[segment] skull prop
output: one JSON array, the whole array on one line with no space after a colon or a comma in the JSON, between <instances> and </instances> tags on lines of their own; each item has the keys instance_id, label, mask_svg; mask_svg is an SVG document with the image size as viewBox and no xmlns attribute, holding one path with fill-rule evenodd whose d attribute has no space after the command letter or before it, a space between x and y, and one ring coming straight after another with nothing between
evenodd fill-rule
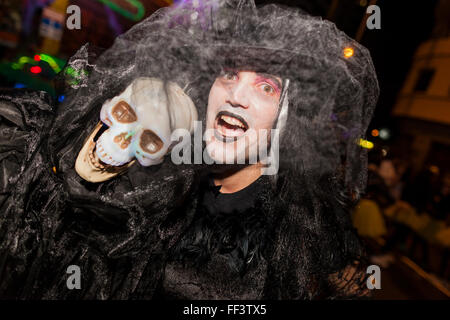
<instances>
[{"instance_id":1,"label":"skull prop","mask_svg":"<svg viewBox=\"0 0 450 320\"><path fill-rule=\"evenodd\" d=\"M75 164L76 171L82 178L90 182L101 182L107 180L124 171L137 160L143 167L161 163L171 146L171 133L177 129L185 129L192 132L194 123L197 119L197 111L192 101L177 84L170 82L164 82L155 78L138 78L133 81L121 94L105 102L102 107L100 115L101 120L82 147Z\"/></svg>"}]
</instances>

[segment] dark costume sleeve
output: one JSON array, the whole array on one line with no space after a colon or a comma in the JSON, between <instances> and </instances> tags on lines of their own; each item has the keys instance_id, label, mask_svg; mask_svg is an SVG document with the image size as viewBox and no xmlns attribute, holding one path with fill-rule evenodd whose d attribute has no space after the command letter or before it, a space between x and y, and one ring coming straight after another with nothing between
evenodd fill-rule
<instances>
[{"instance_id":1,"label":"dark costume sleeve","mask_svg":"<svg viewBox=\"0 0 450 320\"><path fill-rule=\"evenodd\" d=\"M41 178L47 175L52 169L46 158L43 148L54 114L52 101L47 93L28 90L13 90L1 89L0 94L0 164L1 170L0 205L0 296L7 295L26 285L23 277L28 266L45 244L41 236L46 228L51 228L51 221L41 225L36 224L36 211L33 205L34 201L45 210L47 203L38 203L40 199L35 198L35 190L40 188L49 192L56 186ZM43 246L35 246L39 241Z\"/></svg>"},{"instance_id":2,"label":"dark costume sleeve","mask_svg":"<svg viewBox=\"0 0 450 320\"><path fill-rule=\"evenodd\" d=\"M1 190L2 194L1 203L5 201L7 195L11 193L12 188L18 180L19 176L26 170L25 165L30 159L34 157L47 133L54 114L51 99L47 93L27 90L2 89L0 92L0 128L1 132L0 141L1 144L0 155L2 177Z\"/></svg>"},{"instance_id":3,"label":"dark costume sleeve","mask_svg":"<svg viewBox=\"0 0 450 320\"><path fill-rule=\"evenodd\" d=\"M168 158L162 164L150 167L135 165L122 175L101 183L87 183L74 170L75 161L86 139L99 121L100 110L104 102L119 94L135 79L141 77L154 77L179 83L182 87L196 78L185 75L197 65L190 65L194 45L187 45L190 38L176 28L167 29L167 19L155 15L119 37L113 46L99 57L88 45L83 46L68 62L56 81L58 92L65 94L65 100L56 107L47 95L29 90L0 92L0 123L2 132L0 153L1 177L0 212L0 297L19 298L95 298L99 299L120 298L150 298L161 273L167 246L172 245L185 223L190 208L186 208L178 220L171 216L187 195L192 185L194 169L182 165L176 166ZM66 285L67 269L71 265L78 265L81 271L81 290L69 290ZM211 81L204 81L203 86L210 87Z\"/></svg>"},{"instance_id":4,"label":"dark costume sleeve","mask_svg":"<svg viewBox=\"0 0 450 320\"><path fill-rule=\"evenodd\" d=\"M0 92L0 123L2 132L0 155L1 174L0 231L0 297L19 299L73 299L151 298L165 260L165 252L182 226L184 217L170 221L170 215L183 199L191 185L192 171L169 162L150 168L135 166L126 174L106 183L88 184L75 173L73 163L90 123L82 122L76 127L76 117L55 117L51 99L44 93L26 90L8 90ZM81 276L81 290L69 290L66 284L68 277L67 268L72 265L80 266ZM69 99L68 103L59 105L56 114L65 115L72 104ZM64 159L63 165L58 165L56 160ZM55 143L62 140L66 143Z\"/></svg>"}]
</instances>

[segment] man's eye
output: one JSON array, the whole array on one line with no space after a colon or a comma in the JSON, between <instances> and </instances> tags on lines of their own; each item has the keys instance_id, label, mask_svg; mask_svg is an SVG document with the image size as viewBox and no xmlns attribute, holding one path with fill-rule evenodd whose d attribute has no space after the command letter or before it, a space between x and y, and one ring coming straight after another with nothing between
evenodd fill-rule
<instances>
[{"instance_id":1,"label":"man's eye","mask_svg":"<svg viewBox=\"0 0 450 320\"><path fill-rule=\"evenodd\" d=\"M237 80L237 74L232 72L225 72L222 77L226 80Z\"/></svg>"},{"instance_id":2,"label":"man's eye","mask_svg":"<svg viewBox=\"0 0 450 320\"><path fill-rule=\"evenodd\" d=\"M270 95L274 94L275 93L275 89L273 87L266 83L265 83L260 86L260 87L264 92Z\"/></svg>"}]
</instances>

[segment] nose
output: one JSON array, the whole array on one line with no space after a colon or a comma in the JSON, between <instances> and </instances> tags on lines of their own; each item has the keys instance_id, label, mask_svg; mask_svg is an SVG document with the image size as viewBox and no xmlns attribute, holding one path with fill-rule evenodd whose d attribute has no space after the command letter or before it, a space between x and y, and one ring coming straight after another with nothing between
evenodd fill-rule
<instances>
[{"instance_id":1,"label":"nose","mask_svg":"<svg viewBox=\"0 0 450 320\"><path fill-rule=\"evenodd\" d=\"M227 102L233 106L234 107L240 107L246 109L250 108L249 107L249 89L244 81L240 81L231 87L229 98Z\"/></svg>"}]
</instances>

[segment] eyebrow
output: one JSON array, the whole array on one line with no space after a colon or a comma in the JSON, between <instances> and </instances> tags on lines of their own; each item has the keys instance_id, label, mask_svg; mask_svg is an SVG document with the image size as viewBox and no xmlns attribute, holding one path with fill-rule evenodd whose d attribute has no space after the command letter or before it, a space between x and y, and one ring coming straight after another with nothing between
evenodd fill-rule
<instances>
[{"instance_id":1,"label":"eyebrow","mask_svg":"<svg viewBox=\"0 0 450 320\"><path fill-rule=\"evenodd\" d=\"M266 73L257 73L256 72L257 76L269 79L273 81L278 87L281 91L282 86L281 82L278 78L273 75Z\"/></svg>"}]
</instances>

